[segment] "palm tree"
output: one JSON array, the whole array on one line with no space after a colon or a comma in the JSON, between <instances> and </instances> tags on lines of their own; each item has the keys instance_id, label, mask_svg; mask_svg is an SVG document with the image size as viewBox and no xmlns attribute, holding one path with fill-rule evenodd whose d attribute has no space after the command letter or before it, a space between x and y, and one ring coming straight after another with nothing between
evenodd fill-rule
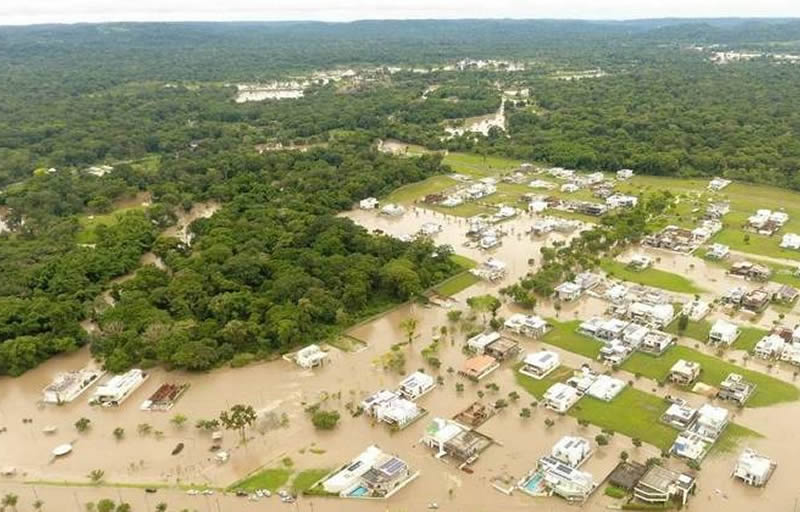
<instances>
[{"instance_id":1,"label":"palm tree","mask_svg":"<svg viewBox=\"0 0 800 512\"><path fill-rule=\"evenodd\" d=\"M39 511L43 508L44 502L40 499L35 500L32 505L34 509L34 510Z\"/></svg>"},{"instance_id":2,"label":"palm tree","mask_svg":"<svg viewBox=\"0 0 800 512\"><path fill-rule=\"evenodd\" d=\"M4 512L8 507L16 511L16 506L18 502L18 496L12 493L8 493L4 495L4 496L0 504L3 508Z\"/></svg>"}]
</instances>

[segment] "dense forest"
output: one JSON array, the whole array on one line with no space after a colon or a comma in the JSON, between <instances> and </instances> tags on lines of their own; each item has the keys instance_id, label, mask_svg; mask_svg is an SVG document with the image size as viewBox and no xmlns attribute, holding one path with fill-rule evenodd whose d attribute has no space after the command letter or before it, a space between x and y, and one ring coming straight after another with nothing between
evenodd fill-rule
<instances>
[{"instance_id":1,"label":"dense forest","mask_svg":"<svg viewBox=\"0 0 800 512\"><path fill-rule=\"evenodd\" d=\"M476 151L589 170L628 167L648 175L720 175L800 189L800 64L774 59L769 52L799 53L800 22L789 20L644 20L631 22L500 21L312 23L116 24L0 28L0 214L5 228L0 236L0 374L18 375L52 355L90 343L111 370L154 364L203 370L233 359L267 357L326 337L372 313L412 297L459 270L448 257L452 249L421 240L409 244L368 232L334 215L363 197L384 195L396 187L449 171L436 154L406 160L376 152L375 140L391 137L437 149ZM356 69L355 79L308 82L300 99L236 103L236 84L307 79L312 71ZM444 128L454 121L495 112L504 104L507 129L448 137ZM211 201L223 205L213 217L193 222L191 245L162 233L194 205ZM722 65L712 63L710 46L767 52L764 57ZM500 65L458 67L459 60L500 59ZM516 290L546 289L552 279L542 276ZM300 146L305 151L262 151L269 145ZM119 210L145 193L150 205ZM602 70L590 78L558 79L586 70ZM113 165L105 176L86 172L89 166ZM163 266L141 266L143 254L158 258ZM91 335L80 325L90 321L98 327ZM509 71L511 61L524 64Z\"/></svg>"}]
</instances>

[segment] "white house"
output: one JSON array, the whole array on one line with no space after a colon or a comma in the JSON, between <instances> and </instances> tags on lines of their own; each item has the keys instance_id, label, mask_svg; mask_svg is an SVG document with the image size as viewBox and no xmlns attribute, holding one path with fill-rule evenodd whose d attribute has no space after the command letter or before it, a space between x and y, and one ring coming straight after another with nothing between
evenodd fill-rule
<instances>
[{"instance_id":1,"label":"white house","mask_svg":"<svg viewBox=\"0 0 800 512\"><path fill-rule=\"evenodd\" d=\"M548 326L547 321L536 315L527 315L520 313L514 313L504 323L505 328L519 335L535 338L540 338L547 332Z\"/></svg>"},{"instance_id":2,"label":"white house","mask_svg":"<svg viewBox=\"0 0 800 512\"><path fill-rule=\"evenodd\" d=\"M688 427L695 419L697 415L697 409L691 407L685 403L672 403L662 416L661 421L678 429L682 430Z\"/></svg>"},{"instance_id":3,"label":"white house","mask_svg":"<svg viewBox=\"0 0 800 512\"><path fill-rule=\"evenodd\" d=\"M123 403L134 391L140 387L149 376L140 369L133 369L123 374L114 376L109 380L97 388L89 402L92 405L101 405L105 407L117 406Z\"/></svg>"},{"instance_id":4,"label":"white house","mask_svg":"<svg viewBox=\"0 0 800 512\"><path fill-rule=\"evenodd\" d=\"M586 439L581 437L571 436L564 436L551 448L551 456L574 468L578 468L592 455L591 443Z\"/></svg>"},{"instance_id":5,"label":"white house","mask_svg":"<svg viewBox=\"0 0 800 512\"><path fill-rule=\"evenodd\" d=\"M701 461L707 453L711 446L711 442L707 440L702 436L697 434L685 431L680 433L676 438L672 446L670 451L676 455L685 459L697 462Z\"/></svg>"},{"instance_id":6,"label":"white house","mask_svg":"<svg viewBox=\"0 0 800 512\"><path fill-rule=\"evenodd\" d=\"M379 202L377 198L373 197L367 197L369 198L362 199L359 203L360 209L369 210L375 209L379 206Z\"/></svg>"},{"instance_id":7,"label":"white house","mask_svg":"<svg viewBox=\"0 0 800 512\"><path fill-rule=\"evenodd\" d=\"M422 225L420 229L420 233L427 236L433 236L441 232L443 228L441 224L434 222L427 222Z\"/></svg>"},{"instance_id":8,"label":"white house","mask_svg":"<svg viewBox=\"0 0 800 512\"><path fill-rule=\"evenodd\" d=\"M731 184L731 180L723 179L725 178L716 177L709 181L708 189L714 191L719 191Z\"/></svg>"},{"instance_id":9,"label":"white house","mask_svg":"<svg viewBox=\"0 0 800 512\"><path fill-rule=\"evenodd\" d=\"M385 215L392 216L402 216L405 212L405 208L399 205L390 203L385 205L381 208L380 213Z\"/></svg>"},{"instance_id":10,"label":"white house","mask_svg":"<svg viewBox=\"0 0 800 512\"><path fill-rule=\"evenodd\" d=\"M403 428L426 412L413 402L404 398L396 397L395 399L379 404L373 409L373 414L378 420L397 428Z\"/></svg>"},{"instance_id":11,"label":"white house","mask_svg":"<svg viewBox=\"0 0 800 512\"><path fill-rule=\"evenodd\" d=\"M668 377L670 381L679 385L687 386L691 384L699 377L701 370L701 365L694 361L687 361L680 358L671 368Z\"/></svg>"},{"instance_id":12,"label":"white house","mask_svg":"<svg viewBox=\"0 0 800 512\"><path fill-rule=\"evenodd\" d=\"M618 180L623 181L630 179L634 176L634 171L630 169L621 169L617 171L616 176Z\"/></svg>"},{"instance_id":13,"label":"white house","mask_svg":"<svg viewBox=\"0 0 800 512\"><path fill-rule=\"evenodd\" d=\"M732 476L741 480L745 483L752 486L759 487L764 486L768 481L777 465L776 463L767 457L760 455L751 449L745 449L738 459L733 471Z\"/></svg>"},{"instance_id":14,"label":"white house","mask_svg":"<svg viewBox=\"0 0 800 512\"><path fill-rule=\"evenodd\" d=\"M569 502L585 502L598 485L593 479L592 474L573 468L554 458L545 456L538 460L538 472L531 477L540 475L541 480L550 494L554 494L563 498Z\"/></svg>"},{"instance_id":15,"label":"white house","mask_svg":"<svg viewBox=\"0 0 800 512\"><path fill-rule=\"evenodd\" d=\"M544 180L536 179L531 181L528 185L530 188L539 189L544 189L549 190L555 188L556 185L554 183Z\"/></svg>"},{"instance_id":16,"label":"white house","mask_svg":"<svg viewBox=\"0 0 800 512\"><path fill-rule=\"evenodd\" d=\"M776 334L771 334L763 337L754 347L754 354L758 357L764 359L771 359L780 358L784 350L786 344L784 339L780 336Z\"/></svg>"},{"instance_id":17,"label":"white house","mask_svg":"<svg viewBox=\"0 0 800 512\"><path fill-rule=\"evenodd\" d=\"M642 322L657 328L661 328L670 323L674 317L674 309L672 304L660 304L652 305L641 302L636 302L630 306L628 313L632 320Z\"/></svg>"},{"instance_id":18,"label":"white house","mask_svg":"<svg viewBox=\"0 0 800 512\"><path fill-rule=\"evenodd\" d=\"M303 368L308 369L323 366L328 359L328 353L324 351L316 344L312 344L298 351L295 356L295 362Z\"/></svg>"},{"instance_id":19,"label":"white house","mask_svg":"<svg viewBox=\"0 0 800 512\"><path fill-rule=\"evenodd\" d=\"M686 315L691 321L698 321L705 317L710 310L710 303L697 299L685 304L681 312Z\"/></svg>"},{"instance_id":20,"label":"white house","mask_svg":"<svg viewBox=\"0 0 800 512\"><path fill-rule=\"evenodd\" d=\"M800 235L793 233L788 233L783 235L780 245L781 248L796 250L800 250Z\"/></svg>"},{"instance_id":21,"label":"white house","mask_svg":"<svg viewBox=\"0 0 800 512\"><path fill-rule=\"evenodd\" d=\"M560 190L561 192L568 193L573 193L578 191L579 189L578 185L574 183L566 183L562 185L561 184Z\"/></svg>"},{"instance_id":22,"label":"white house","mask_svg":"<svg viewBox=\"0 0 800 512\"><path fill-rule=\"evenodd\" d=\"M624 381L607 375L599 375L592 385L587 389L587 394L593 397L604 401L609 402L621 392L625 388L626 384Z\"/></svg>"},{"instance_id":23,"label":"white house","mask_svg":"<svg viewBox=\"0 0 800 512\"><path fill-rule=\"evenodd\" d=\"M523 361L523 365L518 372L538 380L544 378L560 365L560 357L555 351L544 350L526 355Z\"/></svg>"},{"instance_id":24,"label":"white house","mask_svg":"<svg viewBox=\"0 0 800 512\"><path fill-rule=\"evenodd\" d=\"M719 243L715 243L711 245L709 250L706 254L706 258L717 260L721 260L725 258L729 255L730 251L729 246ZM798 243L800 243L800 237L799 237Z\"/></svg>"},{"instance_id":25,"label":"white house","mask_svg":"<svg viewBox=\"0 0 800 512\"><path fill-rule=\"evenodd\" d=\"M558 296L559 300L566 302L572 301L578 299L581 295L583 291L581 287L577 284L570 281L566 281L556 286L555 291Z\"/></svg>"},{"instance_id":26,"label":"white house","mask_svg":"<svg viewBox=\"0 0 800 512\"><path fill-rule=\"evenodd\" d=\"M98 369L85 368L80 370L58 374L52 382L43 391L43 401L46 403L58 404L69 403L79 396L102 376L105 372Z\"/></svg>"},{"instance_id":27,"label":"white house","mask_svg":"<svg viewBox=\"0 0 800 512\"><path fill-rule=\"evenodd\" d=\"M505 263L495 258L489 258L479 266L470 270L470 272L477 277L493 282L501 279L506 275L507 267Z\"/></svg>"},{"instance_id":28,"label":"white house","mask_svg":"<svg viewBox=\"0 0 800 512\"><path fill-rule=\"evenodd\" d=\"M631 208L635 207L638 203L638 198L635 196L620 194L615 194L606 198L606 203L609 208Z\"/></svg>"},{"instance_id":29,"label":"white house","mask_svg":"<svg viewBox=\"0 0 800 512\"><path fill-rule=\"evenodd\" d=\"M561 383L555 383L543 394L543 399L545 407L559 413L566 413L580 398L576 389L571 386Z\"/></svg>"},{"instance_id":30,"label":"white house","mask_svg":"<svg viewBox=\"0 0 800 512\"><path fill-rule=\"evenodd\" d=\"M384 404L391 402L399 397L398 393L388 390L381 390L366 398L361 402L360 406L364 413L370 416L374 416L377 408Z\"/></svg>"},{"instance_id":31,"label":"white house","mask_svg":"<svg viewBox=\"0 0 800 512\"><path fill-rule=\"evenodd\" d=\"M493 331L481 333L467 340L467 348L479 355L483 354L489 345L499 340L501 337L500 333Z\"/></svg>"},{"instance_id":32,"label":"white house","mask_svg":"<svg viewBox=\"0 0 800 512\"><path fill-rule=\"evenodd\" d=\"M740 333L740 330L738 326L723 319L718 319L713 325L709 333L709 342L713 344L719 344L729 346L737 339Z\"/></svg>"},{"instance_id":33,"label":"white house","mask_svg":"<svg viewBox=\"0 0 800 512\"><path fill-rule=\"evenodd\" d=\"M781 361L788 362L793 365L800 366L800 343L793 343L791 344L786 344L782 353L781 357Z\"/></svg>"},{"instance_id":34,"label":"white house","mask_svg":"<svg viewBox=\"0 0 800 512\"><path fill-rule=\"evenodd\" d=\"M694 424L691 425L688 430L701 436L710 442L715 441L721 434L727 426L729 422L729 413L727 409L707 404L705 404L699 408L697 418Z\"/></svg>"},{"instance_id":35,"label":"white house","mask_svg":"<svg viewBox=\"0 0 800 512\"><path fill-rule=\"evenodd\" d=\"M432 390L436 386L436 382L433 377L421 371L417 371L408 376L399 384L398 391L402 396L410 400L415 400Z\"/></svg>"}]
</instances>

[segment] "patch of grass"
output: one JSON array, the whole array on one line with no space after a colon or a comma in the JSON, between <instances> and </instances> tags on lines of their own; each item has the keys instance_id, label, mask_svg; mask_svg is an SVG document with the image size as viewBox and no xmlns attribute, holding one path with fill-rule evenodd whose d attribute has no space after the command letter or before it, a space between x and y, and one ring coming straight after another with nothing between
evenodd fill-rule
<instances>
[{"instance_id":1,"label":"patch of grass","mask_svg":"<svg viewBox=\"0 0 800 512\"><path fill-rule=\"evenodd\" d=\"M577 320L562 322L551 318L547 320L552 326L551 330L541 339L546 343L561 348L570 352L576 353L592 359L597 359L603 344L592 338L578 333L577 329L581 322Z\"/></svg>"},{"instance_id":2,"label":"patch of grass","mask_svg":"<svg viewBox=\"0 0 800 512\"><path fill-rule=\"evenodd\" d=\"M106 214L80 216L78 219L81 229L76 236L78 243L85 244L97 243L97 236L95 230L100 225L110 226L119 222L121 216L128 212L144 210L145 206L135 206L131 207L118 209Z\"/></svg>"},{"instance_id":3,"label":"patch of grass","mask_svg":"<svg viewBox=\"0 0 800 512\"><path fill-rule=\"evenodd\" d=\"M584 420L599 427L623 434L633 438L637 438L663 450L668 450L678 433L668 426L659 422L660 417L669 406L663 399L631 387L627 387L609 403L589 396L585 396L569 410L568 414L578 419Z\"/></svg>"},{"instance_id":4,"label":"patch of grass","mask_svg":"<svg viewBox=\"0 0 800 512\"><path fill-rule=\"evenodd\" d=\"M689 321L686 329L683 331L678 331L678 318L677 318L665 328L665 332L679 336L684 336L692 338L705 343L708 341L708 336L712 325L708 320Z\"/></svg>"},{"instance_id":5,"label":"patch of grass","mask_svg":"<svg viewBox=\"0 0 800 512\"><path fill-rule=\"evenodd\" d=\"M558 382L563 382L573 375L573 370L564 366L560 366L547 376L541 379L535 379L526 375L519 373L519 369L524 365L521 362L513 367L516 383L530 394L540 400L549 387Z\"/></svg>"},{"instance_id":6,"label":"patch of grass","mask_svg":"<svg viewBox=\"0 0 800 512\"><path fill-rule=\"evenodd\" d=\"M348 335L343 334L328 340L328 344L345 352L354 352L366 346L366 343L363 341Z\"/></svg>"},{"instance_id":7,"label":"patch of grass","mask_svg":"<svg viewBox=\"0 0 800 512\"><path fill-rule=\"evenodd\" d=\"M745 406L752 407L762 407L784 402L796 401L800 396L800 390L792 384L785 382L762 373L746 369L722 360L716 357L704 354L691 348L679 345L671 348L659 358L640 353L635 353L622 365L623 369L633 373L637 373L655 380L664 381L673 365L680 359L701 363L702 371L699 381L716 387L729 373L738 373L757 385L757 389Z\"/></svg>"},{"instance_id":8,"label":"patch of grass","mask_svg":"<svg viewBox=\"0 0 800 512\"><path fill-rule=\"evenodd\" d=\"M503 171L509 171L519 167L522 162L518 160L495 156L486 156L469 153L450 152L444 157L444 163L450 166L454 172L472 176L484 177L497 174Z\"/></svg>"},{"instance_id":9,"label":"patch of grass","mask_svg":"<svg viewBox=\"0 0 800 512\"><path fill-rule=\"evenodd\" d=\"M434 176L425 180L403 186L390 193L387 197L383 199L384 202L405 203L405 204L412 203L416 200L423 198L427 195L441 192L456 185L458 182L447 176Z\"/></svg>"},{"instance_id":10,"label":"patch of grass","mask_svg":"<svg viewBox=\"0 0 800 512\"><path fill-rule=\"evenodd\" d=\"M452 254L449 258L450 260L465 269L471 269L477 267L477 262L468 257L456 254Z\"/></svg>"},{"instance_id":11,"label":"patch of grass","mask_svg":"<svg viewBox=\"0 0 800 512\"><path fill-rule=\"evenodd\" d=\"M327 475L331 471L328 469L312 469L299 472L292 481L292 489L295 493L300 494L308 490L318 481Z\"/></svg>"},{"instance_id":12,"label":"patch of grass","mask_svg":"<svg viewBox=\"0 0 800 512\"><path fill-rule=\"evenodd\" d=\"M712 447L710 453L729 453L738 449L743 439L748 438L759 438L764 437L759 433L737 424L730 424Z\"/></svg>"},{"instance_id":13,"label":"patch of grass","mask_svg":"<svg viewBox=\"0 0 800 512\"><path fill-rule=\"evenodd\" d=\"M452 296L475 284L481 280L466 270L441 283L434 288L434 291L439 294L445 296Z\"/></svg>"},{"instance_id":14,"label":"patch of grass","mask_svg":"<svg viewBox=\"0 0 800 512\"><path fill-rule=\"evenodd\" d=\"M291 469L281 468L273 468L271 469L264 469L256 472L244 479L232 485L230 489L254 490L263 489L267 489L274 492L280 489L286 485L292 473Z\"/></svg>"},{"instance_id":15,"label":"patch of grass","mask_svg":"<svg viewBox=\"0 0 800 512\"><path fill-rule=\"evenodd\" d=\"M677 293L694 294L702 293L704 290L698 287L691 281L680 275L653 268L648 268L641 271L636 271L630 268L625 264L621 262L610 260L603 260L600 266L606 272L620 279Z\"/></svg>"},{"instance_id":16,"label":"patch of grass","mask_svg":"<svg viewBox=\"0 0 800 512\"><path fill-rule=\"evenodd\" d=\"M474 202L467 202L460 205L452 207L448 207L437 205L420 205L432 210L449 215L461 217L471 217L483 214L488 214L494 211L490 208Z\"/></svg>"},{"instance_id":17,"label":"patch of grass","mask_svg":"<svg viewBox=\"0 0 800 512\"><path fill-rule=\"evenodd\" d=\"M610 484L604 489L604 494L612 498L619 499L625 498L629 493L624 489Z\"/></svg>"},{"instance_id":18,"label":"patch of grass","mask_svg":"<svg viewBox=\"0 0 800 512\"><path fill-rule=\"evenodd\" d=\"M760 235L753 233L747 233L740 229L726 228L715 235L713 242L727 245L733 250L750 253L767 257L800 260L800 251L784 249L779 246L781 238L781 233L771 237ZM747 234L749 237L749 242L744 241Z\"/></svg>"},{"instance_id":19,"label":"patch of grass","mask_svg":"<svg viewBox=\"0 0 800 512\"><path fill-rule=\"evenodd\" d=\"M741 334L733 344L734 348L749 352L753 350L756 344L765 336L770 333L766 330L754 327L741 327L740 330Z\"/></svg>"}]
</instances>

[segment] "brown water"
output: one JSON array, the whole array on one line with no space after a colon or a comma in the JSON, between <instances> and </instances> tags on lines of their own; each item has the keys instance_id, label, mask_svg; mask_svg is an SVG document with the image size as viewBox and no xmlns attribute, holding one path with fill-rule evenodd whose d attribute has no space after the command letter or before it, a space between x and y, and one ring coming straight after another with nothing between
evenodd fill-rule
<instances>
[{"instance_id":1,"label":"brown water","mask_svg":"<svg viewBox=\"0 0 800 512\"><path fill-rule=\"evenodd\" d=\"M465 511L506 510L575 510L557 498L533 499L518 492L510 498L491 489L489 480L504 473L520 479L562 435L573 434L593 439L599 429L579 427L574 419L535 408L532 419L521 419L517 412L532 399L515 385L509 362L478 385L446 372L448 367L459 368L464 359L459 345L465 336L447 321L444 308L405 305L348 332L367 343L366 350L349 354L331 348L331 364L312 373L282 360L200 374L152 369L150 379L119 408L97 409L86 405L91 389L72 403L59 407L38 405L41 389L60 371L80 368L89 361L88 350L52 359L18 379L0 378L0 424L9 430L0 435L0 467L15 466L20 473L12 479L0 479L0 493L17 492L21 497L19 510L28 510L35 493L46 502L45 510L82 510L84 501L120 497L139 510L151 510L160 500L170 504L170 509L233 511L263 510L267 505L229 496L188 496L176 488L148 496L141 490L21 484L38 480L84 482L89 471L103 468L108 482L228 485L261 466L277 467L283 457L292 457L296 469L331 468L349 460L372 442L403 458L422 475L388 501L369 502L335 499L300 499L295 510L354 511L421 511L431 502L438 502L442 510ZM800 468L800 445L790 442L799 412L797 403L773 407L735 411L737 422L765 434L765 438L748 440L749 446L777 460L779 467L766 489L751 489L729 478L737 453L713 455L703 463L698 494L688 508L703 511L719 506L731 512L791 510L799 493L795 477ZM396 434L364 417L351 418L343 406L376 390L394 386L403 376L377 369L372 362L405 337L397 325L411 315L419 320L419 338L405 351L408 372L427 367L419 352L444 325L451 331L440 344L441 375L445 383L418 401L431 414ZM436 459L418 441L432 416L450 417L476 399L476 392L492 381L501 388L497 395L488 391L485 400L495 400L516 389L523 397L478 429L499 442L483 454L470 475ZM240 446L235 433L225 432L223 447L233 453L228 464L217 464L208 450L212 440L192 427L196 419L213 417L234 403L252 404L257 410L289 415L289 426L260 433L251 429L248 445ZM461 247L465 220L426 211L410 211L402 218L384 218L372 212L348 212L347 217L394 234L408 234L430 219L446 226L437 241L452 244L462 253L481 261L486 253ZM528 257L538 258L538 246L555 238L530 241L526 235L517 236L530 220L527 216L502 224L513 232L493 255L509 264L509 277L497 284L477 284L458 295L460 310L468 296L497 290L529 270ZM600 448L584 467L600 481L614 466L622 449L640 461L658 453L654 447L633 448L629 439L617 434L609 446ZM192 386L170 413L140 412L139 404L164 382L188 382ZM342 419L335 432L315 432L303 408L331 394L322 407L342 411ZM604 304L590 298L562 309L559 316L589 316ZM74 441L74 453L53 462L49 451L59 443ZM602 486L583 508L594 511L604 510L611 500L602 495ZM137 435L136 425L147 422L163 433L163 439ZM78 435L72 424L83 416L92 419L92 430ZM168 420L176 412L190 417L186 427L178 430ZM565 365L578 366L586 359L559 350ZM126 429L125 440L115 441L111 432L117 425ZM523 341L523 352L545 347L541 342ZM655 390L655 384L642 378L635 387ZM45 424L59 427L55 436L41 433ZM177 442L186 444L178 457L170 454ZM464 382L465 392L455 392L455 382ZM543 425L548 416L557 423L550 429ZM500 314L506 316L512 307L505 304ZM684 395L697 405L697 395ZM22 424L22 418L32 418L32 424ZM311 453L312 445L325 453ZM620 379L632 377L620 371Z\"/></svg>"}]
</instances>

